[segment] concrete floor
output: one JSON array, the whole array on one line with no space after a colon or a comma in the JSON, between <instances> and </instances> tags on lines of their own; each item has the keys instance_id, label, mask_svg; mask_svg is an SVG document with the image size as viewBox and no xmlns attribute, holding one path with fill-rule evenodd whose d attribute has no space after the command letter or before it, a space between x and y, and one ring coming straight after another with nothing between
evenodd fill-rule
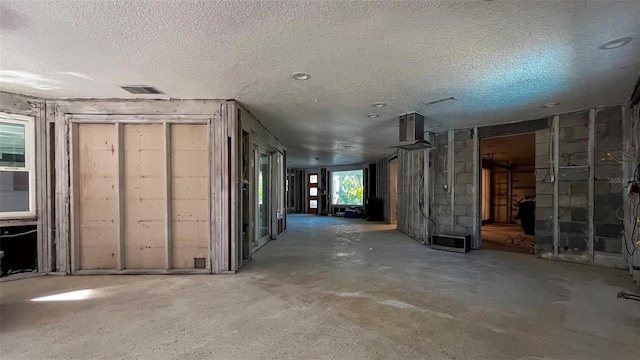
<instances>
[{"instance_id":1,"label":"concrete floor","mask_svg":"<svg viewBox=\"0 0 640 360\"><path fill-rule=\"evenodd\" d=\"M520 236L525 239L529 244L534 245L534 236L524 235L522 227L518 224L496 223L491 223L482 226L481 231L482 243L481 248L485 249L505 251L516 252L526 254L533 254L533 249L526 244L519 242L513 243L509 242L509 236L518 239Z\"/></svg>"},{"instance_id":2,"label":"concrete floor","mask_svg":"<svg viewBox=\"0 0 640 360\"><path fill-rule=\"evenodd\" d=\"M253 261L237 275L151 276L50 276L0 283L0 359L207 359L637 359L640 354L640 303L616 298L618 290L635 291L625 271L538 259L529 255L483 250L462 255L430 249L384 225L353 219L297 215L289 217L289 231L257 252ZM32 298L92 288L91 298L77 301L31 302Z\"/></svg>"}]
</instances>

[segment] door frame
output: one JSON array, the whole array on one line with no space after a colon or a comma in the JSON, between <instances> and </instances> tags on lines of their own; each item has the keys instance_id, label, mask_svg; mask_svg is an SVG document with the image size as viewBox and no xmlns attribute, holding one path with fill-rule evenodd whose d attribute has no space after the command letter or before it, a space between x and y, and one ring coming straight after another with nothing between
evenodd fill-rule
<instances>
[{"instance_id":1,"label":"door frame","mask_svg":"<svg viewBox=\"0 0 640 360\"><path fill-rule=\"evenodd\" d=\"M272 157L270 152L262 146L254 145L253 152L253 166L254 170L253 175L254 184L253 189L254 194L252 203L255 210L254 219L254 235L252 243L252 253L267 243L271 238L271 232L272 228L271 219L271 202L273 197L271 196L272 172ZM259 198L259 185L260 163L260 155L265 155L269 162L268 165L267 173L269 177L267 182L266 191L262 191L264 196L268 197L269 205L266 209L267 213L267 234L263 236L260 236L260 229L261 223L260 219Z\"/></svg>"},{"instance_id":2,"label":"door frame","mask_svg":"<svg viewBox=\"0 0 640 360\"><path fill-rule=\"evenodd\" d=\"M305 203L305 213L317 215L319 207L319 190L320 172L309 172L305 173L306 177L305 182L306 186L305 193L306 202ZM310 191L312 187L311 178L314 174L317 180L315 184L315 187L318 191L316 196L311 196ZM315 212L312 212L313 209L310 206L310 201L316 200L316 205Z\"/></svg>"}]
</instances>

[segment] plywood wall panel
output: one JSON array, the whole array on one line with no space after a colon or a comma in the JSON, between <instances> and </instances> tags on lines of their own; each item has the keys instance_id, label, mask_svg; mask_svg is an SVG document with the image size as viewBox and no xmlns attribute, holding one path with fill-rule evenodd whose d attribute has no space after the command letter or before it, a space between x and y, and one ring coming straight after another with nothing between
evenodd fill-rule
<instances>
[{"instance_id":1,"label":"plywood wall panel","mask_svg":"<svg viewBox=\"0 0 640 360\"><path fill-rule=\"evenodd\" d=\"M181 125L171 124L171 144L170 148L171 166L170 176L171 190L171 216L172 220L171 233L171 267L177 269L194 269L194 258L209 258L209 231L210 227L209 200L209 177L207 136L208 130L208 125Z\"/></svg>"},{"instance_id":2,"label":"plywood wall panel","mask_svg":"<svg viewBox=\"0 0 640 360\"><path fill-rule=\"evenodd\" d=\"M166 203L164 187L165 182L163 129L162 125L129 125L124 125L124 199L125 269L165 269L165 262L164 231L165 227L164 212L166 208Z\"/></svg>"},{"instance_id":3,"label":"plywood wall panel","mask_svg":"<svg viewBox=\"0 0 640 360\"><path fill-rule=\"evenodd\" d=\"M117 141L117 130L114 125L100 124L80 124L78 128L78 194L78 228L80 269L117 269L117 252L118 230L117 226L118 210L117 203L118 195L116 189L117 178L118 156L115 150Z\"/></svg>"}]
</instances>

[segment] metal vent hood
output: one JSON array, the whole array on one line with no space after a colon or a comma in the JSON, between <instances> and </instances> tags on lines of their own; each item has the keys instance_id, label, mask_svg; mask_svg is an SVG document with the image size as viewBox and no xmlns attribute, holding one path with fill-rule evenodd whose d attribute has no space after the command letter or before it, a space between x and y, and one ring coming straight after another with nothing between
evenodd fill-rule
<instances>
[{"instance_id":1,"label":"metal vent hood","mask_svg":"<svg viewBox=\"0 0 640 360\"><path fill-rule=\"evenodd\" d=\"M387 148L394 148L408 150L417 150L435 148L431 143L424 138L424 116L415 112L406 114L399 116L399 142L391 145Z\"/></svg>"}]
</instances>

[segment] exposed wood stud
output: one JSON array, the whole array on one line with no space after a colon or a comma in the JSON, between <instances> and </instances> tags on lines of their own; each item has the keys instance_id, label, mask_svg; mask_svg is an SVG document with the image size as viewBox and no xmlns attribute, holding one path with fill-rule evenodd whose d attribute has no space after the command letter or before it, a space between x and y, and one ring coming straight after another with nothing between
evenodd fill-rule
<instances>
[{"instance_id":1,"label":"exposed wood stud","mask_svg":"<svg viewBox=\"0 0 640 360\"><path fill-rule=\"evenodd\" d=\"M596 109L590 109L589 112L588 135L588 160L589 170L588 193L588 201L587 205L588 211L588 239L587 246L589 261L594 262L594 211L595 201L594 202L595 191L595 129Z\"/></svg>"},{"instance_id":2,"label":"exposed wood stud","mask_svg":"<svg viewBox=\"0 0 640 360\"><path fill-rule=\"evenodd\" d=\"M552 118L552 130L551 134L553 137L553 162L552 166L554 167L553 192L553 211L554 215L553 222L553 256L558 258L559 236L559 181L558 177L559 169L559 158L560 160L559 147L560 143L559 139L560 125L560 118L558 114Z\"/></svg>"},{"instance_id":3,"label":"exposed wood stud","mask_svg":"<svg viewBox=\"0 0 640 360\"><path fill-rule=\"evenodd\" d=\"M116 185L118 215L117 220L118 237L117 240L117 270L123 270L125 267L125 238L126 234L125 225L125 196L124 191L125 187L124 158L124 123L118 122L113 125L117 127L117 140L116 149L118 156L117 180Z\"/></svg>"},{"instance_id":4,"label":"exposed wood stud","mask_svg":"<svg viewBox=\"0 0 640 360\"><path fill-rule=\"evenodd\" d=\"M165 190L165 264L165 268L168 272L172 266L172 203L171 180L172 176L171 167L171 125L166 122L163 124L164 146Z\"/></svg>"},{"instance_id":5,"label":"exposed wood stud","mask_svg":"<svg viewBox=\"0 0 640 360\"><path fill-rule=\"evenodd\" d=\"M454 192L455 184L455 134L454 130L448 130L448 143L447 148L448 152L447 163L447 180L448 188L450 199L449 198L450 226L450 231L453 232L455 228L454 215L455 217L455 190Z\"/></svg>"},{"instance_id":6,"label":"exposed wood stud","mask_svg":"<svg viewBox=\"0 0 640 360\"><path fill-rule=\"evenodd\" d=\"M79 169L78 158L79 150L77 145L79 136L78 131L78 126L70 123L70 140L69 142L70 152L70 214L78 214L80 209L79 204L79 195L77 192L79 181ZM80 224L76 216L70 216L71 231L70 233L71 247L70 251L71 257L71 272L81 269L81 263L79 242L80 230Z\"/></svg>"},{"instance_id":7,"label":"exposed wood stud","mask_svg":"<svg viewBox=\"0 0 640 360\"><path fill-rule=\"evenodd\" d=\"M480 146L480 140L478 131L478 127L473 127L473 177L473 197L472 216L473 220L472 233L472 248L477 249L481 248L481 224L482 218L481 213L481 208L482 204L481 199L481 170L482 164Z\"/></svg>"}]
</instances>

